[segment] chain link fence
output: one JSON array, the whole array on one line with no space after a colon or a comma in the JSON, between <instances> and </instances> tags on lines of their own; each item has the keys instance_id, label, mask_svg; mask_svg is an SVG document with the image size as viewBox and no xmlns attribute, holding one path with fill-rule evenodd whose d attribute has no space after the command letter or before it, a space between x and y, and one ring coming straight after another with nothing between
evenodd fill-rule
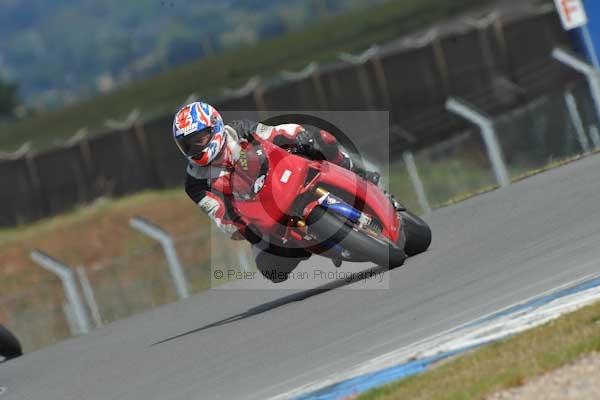
<instances>
[{"instance_id":1,"label":"chain link fence","mask_svg":"<svg viewBox=\"0 0 600 400\"><path fill-rule=\"evenodd\" d=\"M78 282L79 288L86 300L86 309L93 318L96 327L175 301L179 298L162 249L158 243L132 250L130 254L83 267L84 278L79 280L89 283L90 293L85 292L85 282ZM27 352L50 345L80 333L60 280L48 273L48 279L9 297L0 297L0 320L18 337ZM218 240L211 240L211 235L219 235L204 226L195 233L174 239L174 243L186 277L190 293L196 293L211 287L212 262L223 265L229 269L244 270L255 268L246 243L232 243L223 237ZM74 271L77 266L70 266Z\"/></svg>"},{"instance_id":2,"label":"chain link fence","mask_svg":"<svg viewBox=\"0 0 600 400\"><path fill-rule=\"evenodd\" d=\"M580 81L574 84L537 98L518 108L491 118L509 175L512 181L566 159L600 149L600 139L598 135L600 123L587 83ZM391 190L410 207L423 211L428 207L434 208L460 198L498 186L491 165L489 156L478 128L473 127L450 139L414 152L413 157L419 182L415 182L409 175L404 162L398 161L391 165L392 177L390 184ZM415 185L423 185L427 204L420 202L415 193ZM576 108L569 108L568 99L571 95Z\"/></svg>"},{"instance_id":3,"label":"chain link fence","mask_svg":"<svg viewBox=\"0 0 600 400\"><path fill-rule=\"evenodd\" d=\"M65 317L64 303L66 304L60 281L56 279L49 279L10 297L0 297L0 320L19 338L25 349L30 350L44 347L62 340L70 336L69 322Z\"/></svg>"}]
</instances>

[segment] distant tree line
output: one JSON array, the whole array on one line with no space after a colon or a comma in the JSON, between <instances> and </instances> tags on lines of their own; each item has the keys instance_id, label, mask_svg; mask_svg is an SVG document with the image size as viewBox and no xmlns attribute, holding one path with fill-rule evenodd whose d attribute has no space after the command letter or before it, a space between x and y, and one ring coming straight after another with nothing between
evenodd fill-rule
<instances>
[{"instance_id":1,"label":"distant tree line","mask_svg":"<svg viewBox=\"0 0 600 400\"><path fill-rule=\"evenodd\" d=\"M242 46L300 29L326 15L340 13L356 6L385 0L277 0L224 0L217 2L206 0L187 1L177 0L32 0L0 1L0 66L20 82L20 95L23 101L37 108L55 108L105 92L124 84L163 72L173 67Z\"/></svg>"}]
</instances>

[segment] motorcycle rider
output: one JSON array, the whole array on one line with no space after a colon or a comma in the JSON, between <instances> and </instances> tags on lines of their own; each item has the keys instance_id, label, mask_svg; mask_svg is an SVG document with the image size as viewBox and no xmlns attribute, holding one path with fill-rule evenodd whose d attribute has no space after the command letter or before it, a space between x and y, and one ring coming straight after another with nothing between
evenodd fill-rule
<instances>
[{"instance_id":1,"label":"motorcycle rider","mask_svg":"<svg viewBox=\"0 0 600 400\"><path fill-rule=\"evenodd\" d=\"M280 282L286 280L289 274L301 261L309 258L311 254L302 249L287 248L267 243L255 232L243 223L233 210L231 204L231 189L229 183L230 173L239 158L242 142L251 141L254 135L282 147L293 147L295 151L312 159L325 159L354 172L377 185L380 177L376 172L369 172L356 167L349 156L341 150L336 138L327 131L314 129L296 124L286 124L275 126L268 126L261 123L245 120L234 120L225 125L220 113L208 103L194 102L183 107L176 113L173 125L173 136L179 149L188 159L185 189L190 198L209 216L224 233L234 240L247 240L252 244L257 267L262 274L273 282Z\"/></svg>"}]
</instances>

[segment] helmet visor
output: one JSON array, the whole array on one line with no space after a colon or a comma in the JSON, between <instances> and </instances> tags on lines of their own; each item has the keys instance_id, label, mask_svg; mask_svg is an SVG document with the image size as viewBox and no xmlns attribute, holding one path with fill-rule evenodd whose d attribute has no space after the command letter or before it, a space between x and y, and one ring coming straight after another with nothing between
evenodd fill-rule
<instances>
[{"instance_id":1,"label":"helmet visor","mask_svg":"<svg viewBox=\"0 0 600 400\"><path fill-rule=\"evenodd\" d=\"M210 127L208 127L200 131L187 135L181 137L176 140L178 146L185 155L192 158L199 157L206 148L210 141L212 137L212 131Z\"/></svg>"}]
</instances>

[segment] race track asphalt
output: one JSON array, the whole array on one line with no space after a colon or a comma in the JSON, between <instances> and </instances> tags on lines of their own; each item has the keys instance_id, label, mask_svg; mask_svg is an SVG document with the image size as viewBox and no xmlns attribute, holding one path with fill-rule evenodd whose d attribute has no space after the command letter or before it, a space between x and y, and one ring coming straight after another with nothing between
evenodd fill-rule
<instances>
[{"instance_id":1,"label":"race track asphalt","mask_svg":"<svg viewBox=\"0 0 600 400\"><path fill-rule=\"evenodd\" d=\"M212 289L183 301L162 307L107 326L88 335L63 342L0 365L0 386L5 388L0 400L104 400L264 399L283 393L307 383L322 380L331 374L433 335L565 283L600 271L600 155L590 157L516 183L508 188L491 192L434 212L425 218L433 228L434 238L430 251L407 261L404 267L387 273L390 289L365 289L365 281L348 282L340 280L308 289L260 289ZM316 259L302 264L301 269L310 272L316 268L334 271L328 260ZM342 266L346 269L369 269L370 265Z\"/></svg>"}]
</instances>

